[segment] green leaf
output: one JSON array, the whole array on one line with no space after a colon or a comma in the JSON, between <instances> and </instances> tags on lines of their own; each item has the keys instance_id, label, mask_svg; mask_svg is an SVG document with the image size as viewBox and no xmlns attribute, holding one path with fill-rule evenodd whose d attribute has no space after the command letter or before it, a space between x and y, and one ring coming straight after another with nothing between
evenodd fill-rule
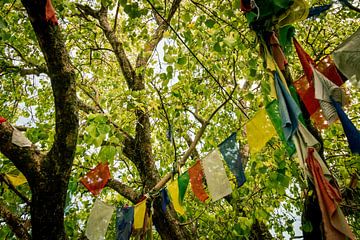
<instances>
[{"instance_id":1,"label":"green leaf","mask_svg":"<svg viewBox=\"0 0 360 240\"><path fill-rule=\"evenodd\" d=\"M113 161L115 156L117 152L115 147L113 146L103 146L100 151L98 156L99 160L104 161L112 162Z\"/></svg>"},{"instance_id":2,"label":"green leaf","mask_svg":"<svg viewBox=\"0 0 360 240\"><path fill-rule=\"evenodd\" d=\"M179 59L178 57L177 64L181 65L185 65L187 62L187 58L185 57L180 57Z\"/></svg>"},{"instance_id":3,"label":"green leaf","mask_svg":"<svg viewBox=\"0 0 360 240\"><path fill-rule=\"evenodd\" d=\"M211 19L207 19L205 22L205 25L209 28L213 28L213 26L214 26L216 22L215 21Z\"/></svg>"}]
</instances>

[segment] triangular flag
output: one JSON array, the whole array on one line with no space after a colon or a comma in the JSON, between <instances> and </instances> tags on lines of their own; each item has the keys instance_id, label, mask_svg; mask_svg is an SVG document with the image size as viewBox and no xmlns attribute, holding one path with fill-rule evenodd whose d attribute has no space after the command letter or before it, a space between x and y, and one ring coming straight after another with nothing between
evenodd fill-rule
<instances>
[{"instance_id":1,"label":"triangular flag","mask_svg":"<svg viewBox=\"0 0 360 240\"><path fill-rule=\"evenodd\" d=\"M211 152L202 160L202 164L205 175L208 188L212 201L216 201L228 195L232 192L231 185L227 176L219 151L216 149Z\"/></svg>"},{"instance_id":2,"label":"triangular flag","mask_svg":"<svg viewBox=\"0 0 360 240\"><path fill-rule=\"evenodd\" d=\"M132 227L134 220L134 208L132 207L123 207L117 209L116 220L116 240L129 240L132 232Z\"/></svg>"},{"instance_id":3,"label":"triangular flag","mask_svg":"<svg viewBox=\"0 0 360 240\"><path fill-rule=\"evenodd\" d=\"M245 177L243 168L240 154L236 139L236 132L230 135L227 139L222 142L219 146L220 151L225 161L229 167L231 171L235 176L237 180L238 186L239 187L243 185L245 183L246 179Z\"/></svg>"},{"instance_id":4,"label":"triangular flag","mask_svg":"<svg viewBox=\"0 0 360 240\"><path fill-rule=\"evenodd\" d=\"M164 188L160 191L162 202L162 210L165 214L166 211L166 209L167 205L171 202L170 201L166 188Z\"/></svg>"},{"instance_id":5,"label":"triangular flag","mask_svg":"<svg viewBox=\"0 0 360 240\"><path fill-rule=\"evenodd\" d=\"M145 197L145 199L138 203L134 206L134 222L133 226L135 230L142 229L144 225L144 221L146 212L146 204L147 200Z\"/></svg>"},{"instance_id":6,"label":"triangular flag","mask_svg":"<svg viewBox=\"0 0 360 240\"><path fill-rule=\"evenodd\" d=\"M179 193L179 200L182 205L183 201L183 200L185 196L188 184L189 184L189 174L190 173L186 172L184 173L178 177Z\"/></svg>"},{"instance_id":7,"label":"triangular flag","mask_svg":"<svg viewBox=\"0 0 360 240\"><path fill-rule=\"evenodd\" d=\"M172 203L176 211L177 212L181 215L184 215L185 213L185 211L183 207L180 202L179 187L178 181L176 180L174 180L170 182L167 187L168 191L169 194L172 201Z\"/></svg>"},{"instance_id":8,"label":"triangular flag","mask_svg":"<svg viewBox=\"0 0 360 240\"><path fill-rule=\"evenodd\" d=\"M85 233L86 237L90 240L98 240L105 239L106 232L113 213L115 209L113 206L110 206L104 203L100 200L96 199L94 206L91 211L87 223L87 225Z\"/></svg>"},{"instance_id":9,"label":"triangular flag","mask_svg":"<svg viewBox=\"0 0 360 240\"><path fill-rule=\"evenodd\" d=\"M200 161L197 161L195 165L194 165L188 170L191 184L192 189L195 195L200 201L205 202L209 197L204 188L203 181L204 174L202 169Z\"/></svg>"},{"instance_id":10,"label":"triangular flag","mask_svg":"<svg viewBox=\"0 0 360 240\"><path fill-rule=\"evenodd\" d=\"M27 182L27 180L23 174L21 172L19 175L5 174L6 177L14 187L20 186L21 185Z\"/></svg>"},{"instance_id":11,"label":"triangular flag","mask_svg":"<svg viewBox=\"0 0 360 240\"><path fill-rule=\"evenodd\" d=\"M93 195L97 196L105 186L110 178L110 173L109 168L107 163L99 163L96 167L86 174L80 181Z\"/></svg>"},{"instance_id":12,"label":"triangular flag","mask_svg":"<svg viewBox=\"0 0 360 240\"><path fill-rule=\"evenodd\" d=\"M246 124L246 129L248 142L251 154L254 154L260 151L272 137L276 135L276 132L271 122L267 116L265 109L260 109L251 120L249 120Z\"/></svg>"}]
</instances>

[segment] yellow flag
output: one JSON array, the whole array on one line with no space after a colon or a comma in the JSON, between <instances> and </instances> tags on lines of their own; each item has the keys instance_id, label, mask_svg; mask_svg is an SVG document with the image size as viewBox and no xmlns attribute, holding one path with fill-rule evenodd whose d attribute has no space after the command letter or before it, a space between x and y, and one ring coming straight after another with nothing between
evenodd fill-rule
<instances>
[{"instance_id":1,"label":"yellow flag","mask_svg":"<svg viewBox=\"0 0 360 240\"><path fill-rule=\"evenodd\" d=\"M134 229L142 229L143 227L146 210L146 199L138 203L134 206L134 221L133 225Z\"/></svg>"},{"instance_id":2,"label":"yellow flag","mask_svg":"<svg viewBox=\"0 0 360 240\"><path fill-rule=\"evenodd\" d=\"M250 153L254 154L255 153L260 151L272 137L276 135L276 131L272 124L271 120L268 117L265 109L260 109L255 115L246 125L247 137L250 150Z\"/></svg>"},{"instance_id":3,"label":"yellow flag","mask_svg":"<svg viewBox=\"0 0 360 240\"><path fill-rule=\"evenodd\" d=\"M185 213L185 211L182 205L180 204L179 199L179 191L178 182L179 181L175 180L171 182L170 182L167 188L172 201L173 205L175 209L180 215L184 215Z\"/></svg>"},{"instance_id":4,"label":"yellow flag","mask_svg":"<svg viewBox=\"0 0 360 240\"><path fill-rule=\"evenodd\" d=\"M294 2L286 12L285 12L280 16L279 17L279 21L278 25L282 27L283 26L284 26L298 22L303 20L306 19L309 13L309 7L306 1L304 0L295 0Z\"/></svg>"},{"instance_id":5,"label":"yellow flag","mask_svg":"<svg viewBox=\"0 0 360 240\"><path fill-rule=\"evenodd\" d=\"M16 176L14 175L9 174L5 174L7 179L11 182L11 184L15 187L19 186L27 182L27 180L23 174L21 172L20 174Z\"/></svg>"}]
</instances>

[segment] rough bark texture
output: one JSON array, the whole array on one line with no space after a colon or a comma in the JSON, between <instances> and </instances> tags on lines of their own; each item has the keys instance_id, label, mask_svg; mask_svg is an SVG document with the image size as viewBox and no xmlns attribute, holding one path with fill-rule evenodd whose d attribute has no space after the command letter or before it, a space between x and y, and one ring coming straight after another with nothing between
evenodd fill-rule
<instances>
[{"instance_id":1,"label":"rough bark texture","mask_svg":"<svg viewBox=\"0 0 360 240\"><path fill-rule=\"evenodd\" d=\"M4 219L7 224L13 232L17 238L24 240L30 240L31 238L24 225L20 218L15 215L6 208L4 204L0 202L0 217Z\"/></svg>"}]
</instances>

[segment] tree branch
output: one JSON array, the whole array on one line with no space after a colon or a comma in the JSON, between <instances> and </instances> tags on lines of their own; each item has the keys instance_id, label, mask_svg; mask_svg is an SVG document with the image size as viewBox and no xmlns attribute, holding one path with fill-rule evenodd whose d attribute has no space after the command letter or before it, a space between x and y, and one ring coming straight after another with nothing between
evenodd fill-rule
<instances>
[{"instance_id":1,"label":"tree branch","mask_svg":"<svg viewBox=\"0 0 360 240\"><path fill-rule=\"evenodd\" d=\"M136 203L140 195L140 193L135 192L132 188L114 179L110 179L107 184L107 187L109 187L117 192L133 203Z\"/></svg>"}]
</instances>

